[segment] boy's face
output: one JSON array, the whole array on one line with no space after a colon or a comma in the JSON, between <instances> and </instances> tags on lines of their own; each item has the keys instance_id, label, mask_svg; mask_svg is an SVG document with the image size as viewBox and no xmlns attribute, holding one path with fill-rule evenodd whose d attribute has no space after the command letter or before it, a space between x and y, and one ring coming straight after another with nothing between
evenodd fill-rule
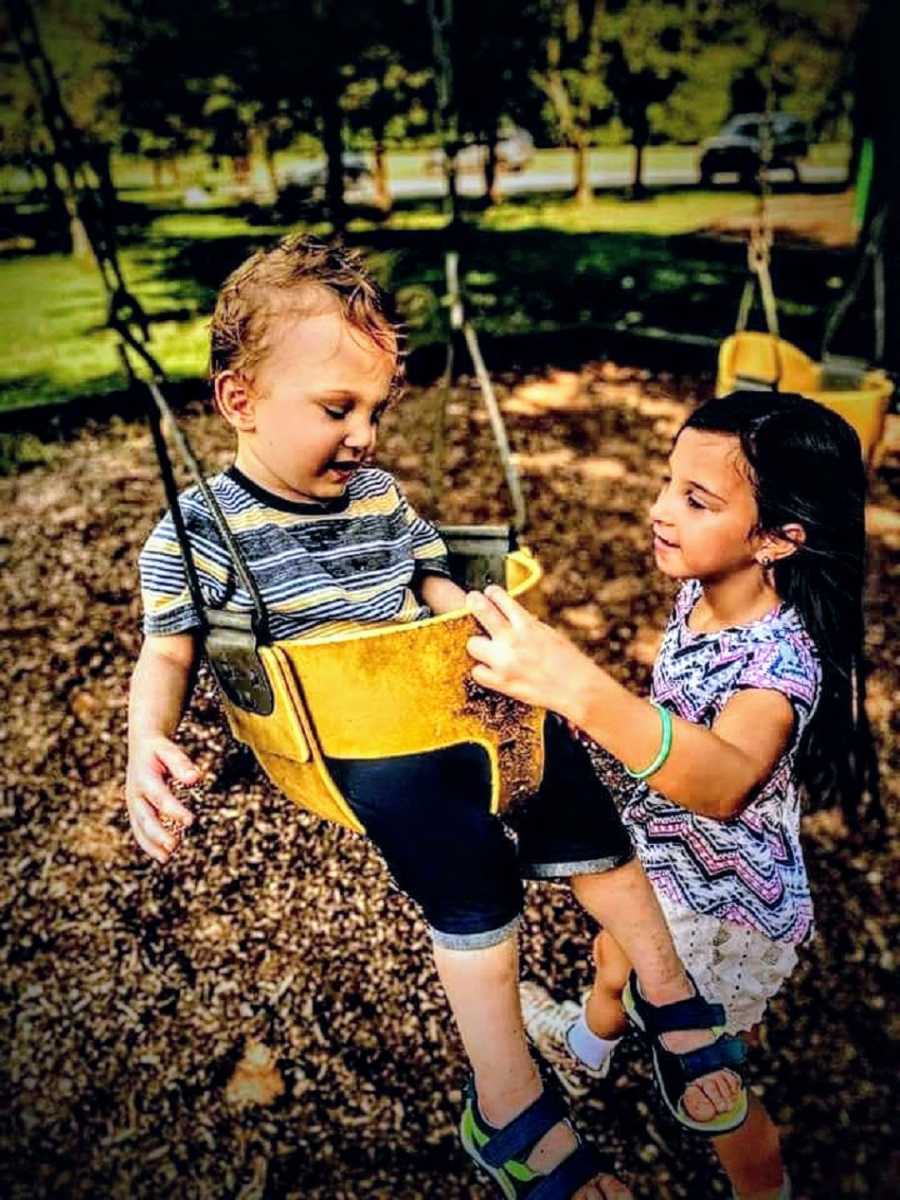
<instances>
[{"instance_id":1,"label":"boy's face","mask_svg":"<svg viewBox=\"0 0 900 1200\"><path fill-rule=\"evenodd\" d=\"M387 405L397 359L345 322L336 304L307 316L278 316L268 352L258 366L237 414L225 413L238 433L237 465L265 488L295 501L326 501L342 496L355 470L373 454L378 423Z\"/></svg>"}]
</instances>

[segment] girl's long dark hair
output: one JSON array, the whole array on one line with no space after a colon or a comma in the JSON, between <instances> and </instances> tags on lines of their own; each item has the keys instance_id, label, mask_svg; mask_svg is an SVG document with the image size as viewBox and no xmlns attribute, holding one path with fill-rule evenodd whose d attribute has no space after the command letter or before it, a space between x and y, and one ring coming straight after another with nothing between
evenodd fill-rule
<instances>
[{"instance_id":1,"label":"girl's long dark hair","mask_svg":"<svg viewBox=\"0 0 900 1200\"><path fill-rule=\"evenodd\" d=\"M806 537L794 553L774 563L774 584L780 598L797 610L818 650L822 669L822 686L818 706L799 749L798 766L801 783L812 800L840 800L850 825L858 827L861 797L868 791L874 817L879 814L877 763L865 707L865 676L863 656L863 595L865 576L865 507L866 475L857 434L845 420L816 402L794 394L738 390L700 406L682 427L736 436L749 468L759 514L759 530L776 532L793 522L803 527Z\"/></svg>"}]
</instances>

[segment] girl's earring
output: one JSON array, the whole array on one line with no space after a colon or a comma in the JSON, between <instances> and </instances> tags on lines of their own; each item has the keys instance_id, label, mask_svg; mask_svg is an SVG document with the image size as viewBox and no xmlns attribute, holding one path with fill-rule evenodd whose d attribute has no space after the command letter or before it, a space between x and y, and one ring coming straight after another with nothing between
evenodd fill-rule
<instances>
[{"instance_id":1,"label":"girl's earring","mask_svg":"<svg viewBox=\"0 0 900 1200\"><path fill-rule=\"evenodd\" d=\"M764 570L768 569L772 565L772 561L769 555L763 554L759 560L760 564Z\"/></svg>"}]
</instances>

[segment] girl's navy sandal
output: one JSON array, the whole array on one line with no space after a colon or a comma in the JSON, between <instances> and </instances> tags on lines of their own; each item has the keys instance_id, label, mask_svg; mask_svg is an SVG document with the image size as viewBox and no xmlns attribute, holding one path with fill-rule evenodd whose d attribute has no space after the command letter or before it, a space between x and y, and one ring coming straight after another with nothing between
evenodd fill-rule
<instances>
[{"instance_id":1,"label":"girl's navy sandal","mask_svg":"<svg viewBox=\"0 0 900 1200\"><path fill-rule=\"evenodd\" d=\"M483 1170L492 1177L507 1200L526 1197L530 1200L569 1200L583 1186L601 1173L614 1174L614 1168L608 1156L602 1154L589 1144L580 1140L574 1151L549 1174L541 1174L528 1167L526 1161L533 1148L553 1126L568 1118L566 1106L558 1094L545 1084L545 1090L532 1104L501 1130L489 1125L480 1114L473 1080L470 1079L460 1129L463 1148Z\"/></svg>"},{"instance_id":2,"label":"girl's navy sandal","mask_svg":"<svg viewBox=\"0 0 900 1200\"><path fill-rule=\"evenodd\" d=\"M746 1047L741 1040L725 1033L725 1008L720 1004L707 1002L696 989L693 997L667 1005L653 1006L641 995L636 975L633 970L621 997L629 1020L652 1039L654 1073L665 1105L679 1123L695 1132L709 1136L717 1136L737 1129L746 1119L748 1108L747 1092L743 1086L732 1108L703 1123L693 1119L683 1107L682 1100L687 1087L702 1076L724 1068L740 1075L739 1068L746 1055ZM718 1036L715 1042L691 1052L677 1053L667 1050L660 1040L661 1035L671 1032L708 1029Z\"/></svg>"}]
</instances>

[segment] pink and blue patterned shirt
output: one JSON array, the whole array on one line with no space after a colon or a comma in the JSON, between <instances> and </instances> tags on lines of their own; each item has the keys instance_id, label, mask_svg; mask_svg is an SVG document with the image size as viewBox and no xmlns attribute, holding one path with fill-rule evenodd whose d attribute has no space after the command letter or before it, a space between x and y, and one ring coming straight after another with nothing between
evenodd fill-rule
<instances>
[{"instance_id":1,"label":"pink and blue patterned shirt","mask_svg":"<svg viewBox=\"0 0 900 1200\"><path fill-rule=\"evenodd\" d=\"M800 802L795 773L796 749L815 709L822 677L817 651L796 610L783 604L756 622L709 633L692 633L687 620L702 592L698 581L690 580L681 588L654 666L652 684L652 698L686 720L710 727L734 692L743 689L775 690L789 698L796 716L792 740L769 778L739 815L725 821L710 819L672 802L642 783L625 802L623 816L653 887L673 904L757 930L774 941L798 943L812 934L814 913L800 841Z\"/></svg>"}]
</instances>

